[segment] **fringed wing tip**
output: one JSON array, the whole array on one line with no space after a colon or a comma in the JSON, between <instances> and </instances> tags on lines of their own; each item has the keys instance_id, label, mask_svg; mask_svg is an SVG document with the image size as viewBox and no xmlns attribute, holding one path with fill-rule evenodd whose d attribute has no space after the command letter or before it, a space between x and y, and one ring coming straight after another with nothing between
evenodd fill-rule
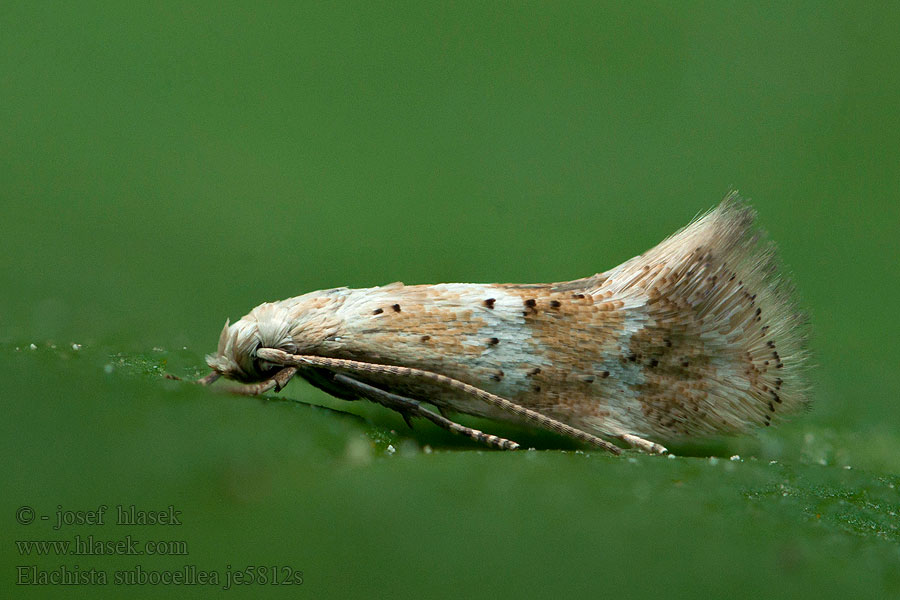
<instances>
[{"instance_id":1,"label":"fringed wing tip","mask_svg":"<svg viewBox=\"0 0 900 600\"><path fill-rule=\"evenodd\" d=\"M655 327L675 331L695 345L702 339L704 357L719 357L719 367L710 366L704 377L720 380L734 415L724 429L742 430L746 424L770 420L808 408L809 400L805 371L809 368L809 317L798 309L793 285L782 267L774 244L756 224L756 212L736 190L728 193L720 204L646 252L609 271L589 293L622 300L624 308L633 307L636 320L644 310Z\"/></svg>"}]
</instances>

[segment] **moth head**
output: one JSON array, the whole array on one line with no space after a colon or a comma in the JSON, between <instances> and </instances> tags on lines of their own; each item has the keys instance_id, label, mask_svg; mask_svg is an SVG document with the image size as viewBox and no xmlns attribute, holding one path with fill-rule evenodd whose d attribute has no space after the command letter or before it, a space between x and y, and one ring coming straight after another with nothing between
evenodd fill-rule
<instances>
[{"instance_id":1,"label":"moth head","mask_svg":"<svg viewBox=\"0 0 900 600\"><path fill-rule=\"evenodd\" d=\"M257 357L258 348L275 348L293 352L293 344L290 337L290 324L285 310L274 304L263 304L233 324L227 321L220 335L217 352L206 357L207 364L214 370L227 378L249 383L264 380L271 376L281 367Z\"/></svg>"}]
</instances>

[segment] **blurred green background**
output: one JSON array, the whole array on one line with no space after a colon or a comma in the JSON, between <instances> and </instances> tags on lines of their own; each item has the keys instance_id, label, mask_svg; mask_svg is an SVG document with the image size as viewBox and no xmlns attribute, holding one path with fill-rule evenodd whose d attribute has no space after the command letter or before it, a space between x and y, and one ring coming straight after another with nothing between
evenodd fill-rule
<instances>
[{"instance_id":1,"label":"blurred green background","mask_svg":"<svg viewBox=\"0 0 900 600\"><path fill-rule=\"evenodd\" d=\"M302 586L234 585L229 594L390 597L897 597L900 593L900 389L897 312L900 208L900 11L820 2L741 6L730 3L294 3L269 4L76 2L0 4L0 288L0 396L3 402L0 585L8 597L206 596L224 587L225 574L253 566L303 571ZM752 437L677 449L678 458L604 456L557 437L469 420L539 450L511 453L484 451L422 422L412 431L385 409L339 402L298 381L282 395L300 402L233 397L163 379L162 372L198 376L226 317L237 318L257 304L321 288L390 283L559 281L603 271L646 249L712 205L732 186L749 196L792 273L814 326L814 411L786 426ZM187 556L25 556L14 541L75 539L185 540ZM181 510L181 526L74 526L52 530L57 508L87 511L102 505ZM220 573L220 586L114 585L115 570L182 570L186 565ZM15 586L19 565L108 573L106 586ZM16 523L22 505L51 520Z\"/></svg>"}]
</instances>

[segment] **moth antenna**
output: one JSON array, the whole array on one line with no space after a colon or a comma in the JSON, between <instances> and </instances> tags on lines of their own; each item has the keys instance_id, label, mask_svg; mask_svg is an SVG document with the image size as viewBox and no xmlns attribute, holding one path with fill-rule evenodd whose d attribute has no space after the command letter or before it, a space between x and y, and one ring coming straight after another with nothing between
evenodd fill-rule
<instances>
[{"instance_id":1,"label":"moth antenna","mask_svg":"<svg viewBox=\"0 0 900 600\"><path fill-rule=\"evenodd\" d=\"M424 379L458 390L476 397L497 408L520 417L534 424L563 435L571 437L604 449L617 455L623 451L617 446L598 437L479 388L474 386L441 374L414 368L308 355L295 355L271 348L260 348L257 352L259 357L274 363L289 366L305 366L310 365L359 372L377 373Z\"/></svg>"}]
</instances>

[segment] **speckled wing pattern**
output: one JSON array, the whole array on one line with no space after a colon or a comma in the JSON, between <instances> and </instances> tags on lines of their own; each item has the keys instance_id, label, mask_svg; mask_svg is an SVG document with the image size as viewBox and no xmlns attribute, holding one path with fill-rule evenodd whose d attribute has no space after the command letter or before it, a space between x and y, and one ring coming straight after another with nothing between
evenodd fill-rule
<instances>
[{"instance_id":1,"label":"speckled wing pattern","mask_svg":"<svg viewBox=\"0 0 900 600\"><path fill-rule=\"evenodd\" d=\"M634 398L629 404L635 431L671 438L747 431L756 426L769 426L773 420L807 407L807 390L803 375L807 359L807 317L795 308L791 284L781 277L773 244L754 228L755 212L732 193L719 207L647 252L609 271L602 282L586 292L599 302L620 302L626 318L618 337L618 363L610 372L618 374L620 398Z\"/></svg>"},{"instance_id":2,"label":"speckled wing pattern","mask_svg":"<svg viewBox=\"0 0 900 600\"><path fill-rule=\"evenodd\" d=\"M803 374L806 361L806 319L793 305L791 285L780 276L774 247L754 225L755 212L733 192L715 209L646 252L604 273L569 282L546 284L447 284L406 286L400 283L365 289L335 288L263 305L224 331L218 355L209 357L210 366L228 376L248 381L263 379L253 356L256 348L275 348L290 353L408 367L450 377L587 432L621 438L625 434L667 439L745 432L801 410L808 402ZM361 382L413 399L429 402L441 409L515 421L517 417L462 391L389 372L356 374Z\"/></svg>"},{"instance_id":3,"label":"speckled wing pattern","mask_svg":"<svg viewBox=\"0 0 900 600\"><path fill-rule=\"evenodd\" d=\"M580 428L599 433L622 432L665 438L742 432L797 410L806 403L801 368L805 360L804 317L793 307L789 285L779 278L773 247L753 228L754 212L734 195L718 207L646 253L595 277L558 284L449 284L371 288L360 294L350 289L338 312L343 316L336 342L327 355L386 364L399 364L443 373ZM496 418L509 417L460 393L376 375L373 382L453 410Z\"/></svg>"}]
</instances>

